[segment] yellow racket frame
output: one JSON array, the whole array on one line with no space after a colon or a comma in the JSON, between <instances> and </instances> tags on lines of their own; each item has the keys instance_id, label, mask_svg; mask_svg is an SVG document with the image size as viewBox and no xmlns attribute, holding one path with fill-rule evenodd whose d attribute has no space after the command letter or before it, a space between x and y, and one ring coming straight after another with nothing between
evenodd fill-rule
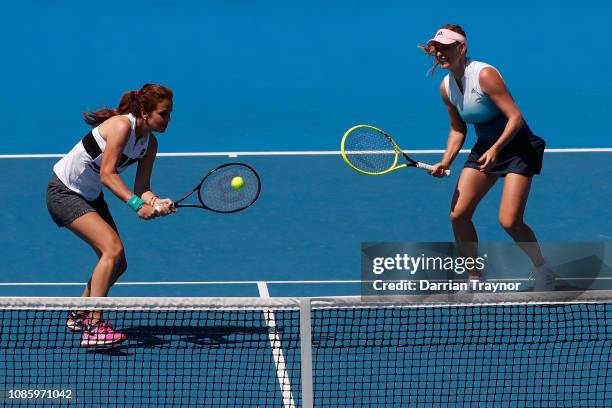
<instances>
[{"instance_id":1,"label":"yellow racket frame","mask_svg":"<svg viewBox=\"0 0 612 408\"><path fill-rule=\"evenodd\" d=\"M341 154L343 159L351 169L365 175L375 176L384 175L401 168L414 167L430 172L433 170L433 166L428 164L416 161L407 156L387 133L380 129L370 125L362 125L364 124L354 126L347 130L343 136L341 142ZM395 155L392 165L388 169L381 172L370 172L357 168L351 164L347 156L345 148L345 143L348 136L354 131L363 128L370 129L383 135L392 144ZM398 165L398 160L401 153L409 163L406 163ZM445 169L444 174L446 177L450 176L450 171Z\"/></svg>"},{"instance_id":2,"label":"yellow racket frame","mask_svg":"<svg viewBox=\"0 0 612 408\"><path fill-rule=\"evenodd\" d=\"M402 164L398 166L397 164L401 150L398 145L394 142L390 136L380 129L370 125L356 125L347 130L343 136L341 143L341 154L346 164L352 169L362 174L367 175L374 176L387 174L391 172L400 168L408 167L407 164ZM354 131L362 128L366 128L380 133L388 139L394 147L395 153L394 161L393 162L389 169L381 172L369 172L359 169L352 165L347 156L345 148L345 143L348 136L350 134Z\"/></svg>"}]
</instances>

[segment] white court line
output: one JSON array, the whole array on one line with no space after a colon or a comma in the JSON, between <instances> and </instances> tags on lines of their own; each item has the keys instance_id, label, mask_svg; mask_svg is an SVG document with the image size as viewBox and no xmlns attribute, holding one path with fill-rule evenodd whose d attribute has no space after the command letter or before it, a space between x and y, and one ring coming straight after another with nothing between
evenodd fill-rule
<instances>
[{"instance_id":1,"label":"white court line","mask_svg":"<svg viewBox=\"0 0 612 408\"><path fill-rule=\"evenodd\" d=\"M263 283L260 281L176 281L172 282L168 281L158 281L156 282L117 282L113 286L145 286L150 285L154 286L173 285L250 285ZM360 280L284 280L278 281L262 281L266 284L331 284L360 283L364 281ZM82 286L86 284L85 282L0 282L0 286ZM612 277L557 277L558 280L612 280ZM493 278L488 281L528 281L528 278ZM448 280L440 279L427 279L433 282L445 282Z\"/></svg>"},{"instance_id":2,"label":"white court line","mask_svg":"<svg viewBox=\"0 0 612 408\"><path fill-rule=\"evenodd\" d=\"M234 158L240 156L307 156L330 155L339 155L341 151L331 151L322 150L318 151L253 151L231 152L185 152L163 153L158 153L157 157L206 157L225 156ZM608 153L612 152L612 148L551 148L544 151L548 153ZM65 156L65 154L2 154L0 159L20 159L43 158L60 158ZM444 153L444 149L434 149L430 150L403 150L408 154L439 154ZM460 153L469 153L470 149L462 149Z\"/></svg>"},{"instance_id":3,"label":"white court line","mask_svg":"<svg viewBox=\"0 0 612 408\"><path fill-rule=\"evenodd\" d=\"M289 374L286 368L286 364L282 348L282 344L276 328L275 315L273 309L264 309L263 312L268 327L268 331L274 362L276 367L277 377L281 388L283 399L283 406L286 408L295 408L295 404L291 389ZM270 298L268 289L265 282L257 282L258 289L261 298L268 299Z\"/></svg>"},{"instance_id":4,"label":"white court line","mask_svg":"<svg viewBox=\"0 0 612 408\"><path fill-rule=\"evenodd\" d=\"M160 285L238 285L242 284L249 285L257 284L263 281L155 281L151 282L118 282L113 285L118 286ZM0 286L77 286L81 286L87 284L84 282L0 282ZM362 281L358 280L323 280L319 281L313 280L296 280L294 281L264 281L268 284L302 284L335 283L358 283Z\"/></svg>"}]
</instances>

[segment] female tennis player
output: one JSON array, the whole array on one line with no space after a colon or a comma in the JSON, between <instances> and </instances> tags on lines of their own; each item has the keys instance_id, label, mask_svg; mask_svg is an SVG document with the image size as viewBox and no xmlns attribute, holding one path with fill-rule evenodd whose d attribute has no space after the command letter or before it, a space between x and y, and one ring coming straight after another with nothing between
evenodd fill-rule
<instances>
[{"instance_id":1,"label":"female tennis player","mask_svg":"<svg viewBox=\"0 0 612 408\"><path fill-rule=\"evenodd\" d=\"M453 195L450 216L456 241L467 256L476 256L478 237L472 221L472 217L480 201L501 176L505 179L499 212L499 223L530 258L534 266L534 290L539 291L554 289L554 275L543 259L535 234L523 218L533 176L539 174L541 169L545 144L544 140L534 134L526 123L498 71L490 65L467 58L467 35L460 26L448 24L440 28L423 49L427 54L434 57L433 71L438 66L449 71L440 84L440 94L449 114L450 128L447 145L442 161L434 166L433 175L440 177L455 159L465 140L468 123L473 124L477 138L461 173ZM483 279L476 273L472 273L470 279Z\"/></svg>"},{"instance_id":2,"label":"female tennis player","mask_svg":"<svg viewBox=\"0 0 612 408\"><path fill-rule=\"evenodd\" d=\"M157 150L157 140L152 132L164 132L170 120L173 94L169 88L155 84L145 84L140 90L125 92L116 109L102 109L84 114L84 121L94 127L70 152L53 166L53 175L47 188L47 206L53 220L60 227L66 227L93 248L99 258L92 275L83 292L82 297L105 297L111 287L127 268L125 253L119 233L102 193L103 185L121 200L143 220L148 220L173 213L171 200L158 198L151 190L150 181ZM69 312L67 325L72 331L83 332L81 346L93 346L119 343L125 339L125 335L115 330L111 324L103 320L100 311ZM138 163L133 192L126 185L118 175L133 163Z\"/></svg>"}]
</instances>

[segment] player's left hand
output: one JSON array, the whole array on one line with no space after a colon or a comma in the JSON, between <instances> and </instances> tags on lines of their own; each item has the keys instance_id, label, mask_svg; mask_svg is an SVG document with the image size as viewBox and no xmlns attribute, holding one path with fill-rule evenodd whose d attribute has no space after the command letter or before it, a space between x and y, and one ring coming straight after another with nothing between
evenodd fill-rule
<instances>
[{"instance_id":1,"label":"player's left hand","mask_svg":"<svg viewBox=\"0 0 612 408\"><path fill-rule=\"evenodd\" d=\"M174 208L174 204L172 200L168 198L164 198L166 199L156 199L153 205L157 214L161 216L165 216L176 212L176 209Z\"/></svg>"},{"instance_id":2,"label":"player's left hand","mask_svg":"<svg viewBox=\"0 0 612 408\"><path fill-rule=\"evenodd\" d=\"M477 161L480 164L479 169L482 172L486 172L492 168L497 162L497 158L498 154L497 149L491 148L485 152Z\"/></svg>"}]
</instances>

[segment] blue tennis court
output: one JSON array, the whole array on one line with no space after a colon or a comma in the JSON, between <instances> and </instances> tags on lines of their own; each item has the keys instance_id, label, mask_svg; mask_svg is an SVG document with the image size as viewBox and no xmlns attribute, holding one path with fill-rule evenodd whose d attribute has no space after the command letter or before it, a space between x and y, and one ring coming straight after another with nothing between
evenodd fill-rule
<instances>
[{"instance_id":1,"label":"blue tennis court","mask_svg":"<svg viewBox=\"0 0 612 408\"><path fill-rule=\"evenodd\" d=\"M273 310L274 325L270 326L269 309L241 304L242 310L136 312L108 310L107 318L118 323L129 340L111 350L85 350L78 345L80 337L65 330L66 303L60 311L13 311L1 334L8 351L3 368L13 381L24 369L30 374L18 382L27 389L41 387L74 392L73 406L150 406L152 401L169 406L188 406L196 401L207 406L302 406L304 395L313 395L315 406L398 406L474 406L484 400L492 406L538 406L532 396L548 395L551 406L599 404L609 398L610 361L610 313L609 304L517 306L504 313L476 305L465 309L466 316L455 315L456 307L434 309L442 315L407 307L362 310L360 303L312 312L311 355L313 359L311 394L303 394L300 310ZM112 297L196 297L279 298L360 295L360 244L367 241L446 240L451 232L447 224L448 200L454 179L432 183L425 174L408 172L379 178L362 178L343 167L338 154L311 155L159 157L158 169L163 176L156 185L172 194L180 194L200 170L228 160L244 160L259 169L263 181L262 197L252 208L237 214L221 215L185 208L172 217L145 223L135 218L118 200L108 200L122 230L131 268L110 293ZM13 197L2 216L4 229L12 238L4 243L5 267L14 271L3 276L0 289L3 296L79 296L95 258L79 240L51 223L42 202L42 191L24 190L13 184ZM546 157L547 165L558 170L541 176L529 211L543 242L607 240L611 222L602 203L610 197L608 153L550 153ZM580 201L581 212L570 209L559 191L579 183L580 169L588 163L600 188ZM15 166L32 168L23 173L44 185L53 158L3 159L0 163L7 170ZM507 240L495 220L497 203L493 196L480 205L480 225L492 240ZM610 289L612 275L584 269L568 284L593 290ZM111 383L102 383L74 371L74 366L99 366ZM415 196L428 197L426 202L400 200L396 185L407 184ZM432 386L431 376L452 376L451 390ZM53 327L15 326L14 322L53 321ZM511 278L526 279L528 269L512 271ZM572 372L571 377L558 376L559 363ZM533 329L542 323L548 326L535 332L539 341L532 343ZM587 394L574 391L593 380ZM428 339L427 334L442 335L442 343ZM555 322L561 321L573 327L560 330ZM278 353L287 361L279 372ZM503 384L502 388L489 388L490 383ZM543 364L527 364L535 358ZM489 337L502 342L486 343ZM455 336L469 336L462 342Z\"/></svg>"},{"instance_id":2,"label":"blue tennis court","mask_svg":"<svg viewBox=\"0 0 612 408\"><path fill-rule=\"evenodd\" d=\"M106 189L105 196L123 239L129 267L109 296L125 298L249 298L239 315L185 311L142 316L131 308L115 312L130 340L115 351L84 351L78 346L78 336L55 327L51 330L15 325L16 321L62 320L67 306L60 301L43 312L16 308L1 327L2 344L20 351L1 363L0 371L28 386L24 372L33 373L31 385L73 388L81 398L90 379L70 377L68 366L60 364L53 380L45 379L45 359L60 363L66 350L77 366L100 365L103 375L113 377L113 364L126 364L126 371L112 383L124 397L120 406L150 406L156 398L169 398L167 406L184 406L197 396L205 406L302 406L304 369L301 350L311 344L316 406L367 406L369 397L379 405L478 406L467 395L492 380L506 385L501 402L490 400L482 406L537 406L523 397L546 389L558 397L550 406L577 406L611 399L610 309L587 296L584 303L566 308L518 306L512 312L533 317L526 326L546 325L553 312L572 317L576 327L560 330L550 325L537 332L543 343L523 337L523 321L494 332L504 338L479 355L478 338L434 343L409 337L422 327L466 338L454 325L478 318L469 307L460 318L444 306L436 316L403 307L361 315L342 304L314 304L310 315L298 299L361 295L360 250L363 242L453 242L449 216L451 196L467 154L476 139L472 129L447 179L434 179L416 170L399 171L380 177L366 177L349 170L338 152L342 133L358 122L381 126L419 161L438 163L448 138L448 119L439 95L441 68L433 79L426 74L432 62L417 49L445 22L460 23L468 33L469 55L498 67L531 128L548 143L542 173L534 179L525 217L542 243L611 243L612 239L612 154L608 72L612 69L610 55L601 49L612 7L605 2L530 2L511 8L482 1L459 3L444 0L432 5L391 1L382 6L366 2L205 2L133 2L131 13L116 5L94 10L72 0L58 4L14 4L6 7L0 31L6 38L2 108L5 119L0 155L1 193L0 297L79 297L98 257L72 233L54 226L45 206L45 191L54 165L89 129L79 114L105 106L115 106L122 93L148 82L164 83L175 91L172 123L160 139L151 188L164 197L181 197L209 170L226 162L244 162L256 168L263 186L259 200L246 211L228 215L183 208L176 215L144 222ZM497 221L501 190L499 182L481 203L473 221L483 242L511 242ZM585 270L559 278L568 288L606 291L612 288L612 272L585 266ZM459 399L439 398L432 381L447 376L473 378L473 383L453 379L452 386L465 392ZM506 321L503 315L483 308L483 324L467 334L484 336ZM531 372L524 361L544 357L547 364L535 382L520 383ZM560 364L587 370L570 379L554 375ZM310 341L300 336L306 314L313 319ZM518 268L502 278L527 280L530 270ZM215 378L193 392L198 371ZM581 394L573 391L594 376L599 385ZM521 358L517 372L505 372L503 360ZM430 384L431 394L416 396L405 390ZM53 341L54 347L20 342L25 338ZM572 343L588 351L582 361L570 347ZM460 359L445 371L444 353ZM416 344L415 360L398 352ZM112 397L94 401L94 405L116 405ZM409 380L404 373L420 370L427 373ZM228 375L227 367L246 373L246 377ZM146 396L139 389L150 382L156 384ZM133 168L121 176L131 187ZM468 368L465 355L483 364ZM604 265L612 265L609 252L602 254ZM72 406L87 406L90 401L77 399ZM392 388L390 397L376 379ZM287 367L279 370L279 350ZM273 308L276 322L265 316ZM372 341L381 347L361 348ZM410 330L397 330L403 321Z\"/></svg>"},{"instance_id":3,"label":"blue tennis court","mask_svg":"<svg viewBox=\"0 0 612 408\"><path fill-rule=\"evenodd\" d=\"M157 163L158 176L153 179L154 187L176 197L189 190L204 170L228 161L243 161L257 168L262 179L261 199L249 211L228 215L219 215L195 209L183 209L174 216L147 222L140 221L119 201L109 197L109 205L122 233L130 267L120 283L154 282L293 281L360 280L360 244L364 242L447 241L453 236L448 217L452 190L456 179L434 180L419 172L399 172L383 177L363 177L346 168L338 154L316 155L160 157ZM80 240L53 224L44 205L44 192L55 158L1 159L2 172L16 174L3 191L13 198L5 203L6 210L0 215L6 239L4 247L2 283L31 283L24 286L1 286L4 295L28 295L79 296L81 286L37 286L36 283L83 283L98 258ZM550 153L545 158L546 171L536 179L526 216L542 242L572 242L609 241L612 222L606 203L612 195L610 153ZM113 288L112 296L210 296L224 290L222 285L142 285ZM482 203L475 217L480 235L486 241L508 241L507 235L497 223L498 192L493 191ZM305 285L278 284L271 287L272 296L285 296L314 295ZM254 285L233 286L227 295L236 296L258 295ZM576 193L583 184L585 166L590 167L589 178L596 186L586 195ZM359 285L349 289L343 284L340 289L328 287L323 295L358 294ZM39 185L38 189L22 188L32 183ZM434 159L431 155L419 155L425 161Z\"/></svg>"}]
</instances>

